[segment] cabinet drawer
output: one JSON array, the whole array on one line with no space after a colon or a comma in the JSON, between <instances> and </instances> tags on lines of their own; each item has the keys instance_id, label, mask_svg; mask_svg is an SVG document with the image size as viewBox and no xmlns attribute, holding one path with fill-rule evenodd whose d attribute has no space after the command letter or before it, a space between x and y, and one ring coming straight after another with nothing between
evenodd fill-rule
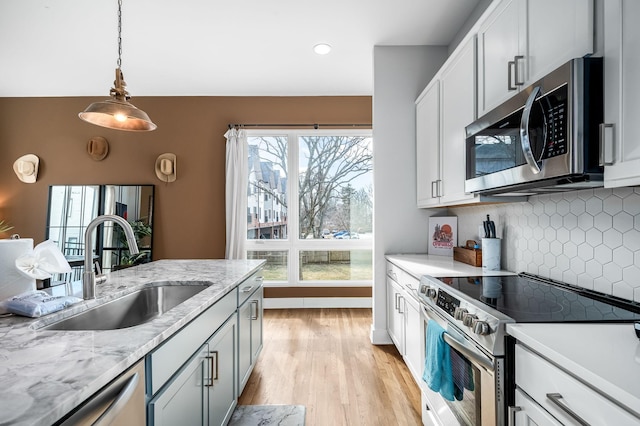
<instances>
[{"instance_id":1,"label":"cabinet drawer","mask_svg":"<svg viewBox=\"0 0 640 426\"><path fill-rule=\"evenodd\" d=\"M516 376L516 385L529 395L550 413L564 424L580 424L572 416L569 411L580 417L586 423L594 426L599 425L635 425L640 424L640 420L596 391L592 389L569 374L518 343L516 347L516 360L515 364Z\"/></svg>"},{"instance_id":2,"label":"cabinet drawer","mask_svg":"<svg viewBox=\"0 0 640 426\"><path fill-rule=\"evenodd\" d=\"M400 282L403 272L400 268L392 263L387 261L386 264L387 276L391 278L393 280L398 283L400 283Z\"/></svg>"},{"instance_id":3,"label":"cabinet drawer","mask_svg":"<svg viewBox=\"0 0 640 426\"><path fill-rule=\"evenodd\" d=\"M263 269L261 268L244 281L238 286L238 306L242 305L254 292L262 286L263 282Z\"/></svg>"},{"instance_id":4,"label":"cabinet drawer","mask_svg":"<svg viewBox=\"0 0 640 426\"><path fill-rule=\"evenodd\" d=\"M146 357L148 364L147 368L151 391L151 395L155 394L164 384L202 345L235 311L237 307L237 288L226 295Z\"/></svg>"}]
</instances>

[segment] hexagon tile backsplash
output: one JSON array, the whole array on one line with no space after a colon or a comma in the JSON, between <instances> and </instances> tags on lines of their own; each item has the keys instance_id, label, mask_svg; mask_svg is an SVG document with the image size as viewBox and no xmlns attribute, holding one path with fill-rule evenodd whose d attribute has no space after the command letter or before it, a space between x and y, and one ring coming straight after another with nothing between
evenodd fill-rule
<instances>
[{"instance_id":1,"label":"hexagon tile backsplash","mask_svg":"<svg viewBox=\"0 0 640 426\"><path fill-rule=\"evenodd\" d=\"M496 223L497 236L502 238L502 268L516 272L526 272L609 294L629 300L640 302L640 188L624 188L587 190L547 195L531 196L527 202L451 208L450 212L458 217L458 232L460 244L469 239L478 240L478 227L489 213Z\"/></svg>"}]
</instances>

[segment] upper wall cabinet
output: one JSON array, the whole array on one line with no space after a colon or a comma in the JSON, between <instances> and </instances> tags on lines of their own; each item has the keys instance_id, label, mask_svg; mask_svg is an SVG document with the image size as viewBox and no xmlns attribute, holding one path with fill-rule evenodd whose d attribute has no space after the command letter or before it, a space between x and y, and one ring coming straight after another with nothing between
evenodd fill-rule
<instances>
[{"instance_id":1,"label":"upper wall cabinet","mask_svg":"<svg viewBox=\"0 0 640 426\"><path fill-rule=\"evenodd\" d=\"M478 32L478 117L500 104L517 92L574 57L581 57L593 53L593 33L594 11L593 0L503 0L481 25Z\"/></svg>"},{"instance_id":2,"label":"upper wall cabinet","mask_svg":"<svg viewBox=\"0 0 640 426\"><path fill-rule=\"evenodd\" d=\"M464 192L465 171L464 153L465 141L465 126L474 121L475 117L475 38L470 38L449 60L416 101L416 114L417 201L418 207L433 207L477 202L476 196Z\"/></svg>"},{"instance_id":3,"label":"upper wall cabinet","mask_svg":"<svg viewBox=\"0 0 640 426\"><path fill-rule=\"evenodd\" d=\"M608 0L604 2L605 28L604 43L605 109L605 124L601 129L604 145L604 159L605 167L604 178L606 187L614 187L640 185L640 139L637 132L637 122L640 115L640 80L640 26L637 19L640 15L640 2L636 0Z\"/></svg>"}]
</instances>

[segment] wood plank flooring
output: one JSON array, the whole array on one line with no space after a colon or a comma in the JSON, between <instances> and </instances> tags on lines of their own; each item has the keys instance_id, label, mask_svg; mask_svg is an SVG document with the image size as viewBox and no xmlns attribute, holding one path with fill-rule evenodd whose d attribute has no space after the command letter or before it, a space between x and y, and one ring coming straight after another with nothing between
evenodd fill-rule
<instances>
[{"instance_id":1,"label":"wood plank flooring","mask_svg":"<svg viewBox=\"0 0 640 426\"><path fill-rule=\"evenodd\" d=\"M298 404L306 406L306 426L345 425L421 425L420 391L394 345L375 346L370 343L369 334L372 321L371 309L290 309L290 310L264 310L264 346L255 368L239 400L241 405L262 404Z\"/></svg>"}]
</instances>

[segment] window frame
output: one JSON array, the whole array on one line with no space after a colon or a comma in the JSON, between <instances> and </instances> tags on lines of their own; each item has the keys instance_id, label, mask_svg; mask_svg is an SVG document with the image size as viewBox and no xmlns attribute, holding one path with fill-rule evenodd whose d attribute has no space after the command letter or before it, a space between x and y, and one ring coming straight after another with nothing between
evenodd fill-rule
<instances>
[{"instance_id":1,"label":"window frame","mask_svg":"<svg viewBox=\"0 0 640 426\"><path fill-rule=\"evenodd\" d=\"M287 181L287 199L296 201L290 202L287 208L288 224L288 239L272 239L264 240L247 238L248 227L244 220L245 253L256 251L284 251L288 252L287 269L288 281L265 281L265 285L271 287L371 287L373 282L373 256L372 260L372 278L368 280L300 280L300 253L304 251L338 251L369 250L373 253L373 236L369 239L300 239L298 195L299 187L299 138L307 136L363 136L373 139L372 129L332 129L328 130L286 129L245 129L247 136L247 153L248 151L248 141L251 137L266 136L285 136L287 140L287 162L289 177ZM248 174L248 157L246 170ZM373 175L370 183L373 185Z\"/></svg>"}]
</instances>

